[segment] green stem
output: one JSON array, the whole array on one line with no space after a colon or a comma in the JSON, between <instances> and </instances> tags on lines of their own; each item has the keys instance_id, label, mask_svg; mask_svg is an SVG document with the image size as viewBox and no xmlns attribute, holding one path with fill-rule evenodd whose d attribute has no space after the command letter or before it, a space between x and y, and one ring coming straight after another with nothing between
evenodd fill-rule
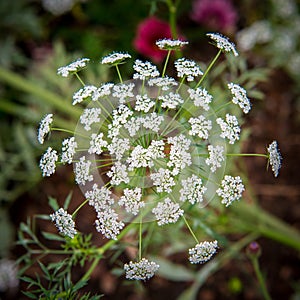
<instances>
[{"instance_id":1,"label":"green stem","mask_svg":"<svg viewBox=\"0 0 300 300\"><path fill-rule=\"evenodd\" d=\"M122 77L118 66L117 64L115 65L116 69L120 82L121 83L123 83Z\"/></svg>"},{"instance_id":2,"label":"green stem","mask_svg":"<svg viewBox=\"0 0 300 300\"><path fill-rule=\"evenodd\" d=\"M184 215L182 215L182 219L183 218L185 223L189 230L195 240L198 245L199 243L199 241L193 231L186 219Z\"/></svg>"},{"instance_id":3,"label":"green stem","mask_svg":"<svg viewBox=\"0 0 300 300\"><path fill-rule=\"evenodd\" d=\"M210 64L201 78L195 87L195 89L199 87L209 72L212 67L219 57L222 52L222 50L219 50L219 51L215 57L211 62Z\"/></svg>"},{"instance_id":4,"label":"green stem","mask_svg":"<svg viewBox=\"0 0 300 300\"><path fill-rule=\"evenodd\" d=\"M81 203L73 213L72 216L74 218L79 210L90 200L85 200L85 201Z\"/></svg>"},{"instance_id":5,"label":"green stem","mask_svg":"<svg viewBox=\"0 0 300 300\"><path fill-rule=\"evenodd\" d=\"M177 2L175 3L174 4L172 0L167 0L167 4L169 8L169 23L171 30L172 37L173 39L177 39L178 36L177 31L176 24L176 20Z\"/></svg>"},{"instance_id":6,"label":"green stem","mask_svg":"<svg viewBox=\"0 0 300 300\"><path fill-rule=\"evenodd\" d=\"M162 73L162 77L166 76L165 75L166 70L169 59L170 58L171 50L169 50L167 54L167 55L163 69Z\"/></svg>"},{"instance_id":7,"label":"green stem","mask_svg":"<svg viewBox=\"0 0 300 300\"><path fill-rule=\"evenodd\" d=\"M255 272L261 288L263 295L266 300L271 300L271 298L266 287L265 281L263 276L261 272L259 264L258 259L257 257L251 257L251 259Z\"/></svg>"},{"instance_id":8,"label":"green stem","mask_svg":"<svg viewBox=\"0 0 300 300\"><path fill-rule=\"evenodd\" d=\"M77 132L75 133L74 131L66 129L54 127L53 128L52 126L51 131L57 131L69 133L73 135L75 135L75 134L83 137L88 138L88 136L81 134L77 133Z\"/></svg>"},{"instance_id":9,"label":"green stem","mask_svg":"<svg viewBox=\"0 0 300 300\"><path fill-rule=\"evenodd\" d=\"M139 260L143 259L142 258L142 213L140 217L139 230Z\"/></svg>"},{"instance_id":10,"label":"green stem","mask_svg":"<svg viewBox=\"0 0 300 300\"><path fill-rule=\"evenodd\" d=\"M226 153L226 156L230 156L243 157L261 157L268 158L268 155L264 154L252 153Z\"/></svg>"},{"instance_id":11,"label":"green stem","mask_svg":"<svg viewBox=\"0 0 300 300\"><path fill-rule=\"evenodd\" d=\"M79 81L84 87L85 85L85 84L80 77L76 71L75 75Z\"/></svg>"}]
</instances>

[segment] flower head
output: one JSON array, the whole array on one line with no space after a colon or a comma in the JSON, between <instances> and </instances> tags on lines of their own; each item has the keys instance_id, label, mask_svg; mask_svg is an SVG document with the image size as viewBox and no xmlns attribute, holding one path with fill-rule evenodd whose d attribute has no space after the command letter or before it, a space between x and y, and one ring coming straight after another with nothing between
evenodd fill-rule
<instances>
[{"instance_id":1,"label":"flower head","mask_svg":"<svg viewBox=\"0 0 300 300\"><path fill-rule=\"evenodd\" d=\"M62 147L61 162L71 164L74 156L76 152L76 150L78 146L74 136L66 139L62 142Z\"/></svg>"},{"instance_id":2,"label":"flower head","mask_svg":"<svg viewBox=\"0 0 300 300\"><path fill-rule=\"evenodd\" d=\"M131 55L127 53L118 52L114 52L102 58L101 63L101 64L116 65L124 63L125 60L131 58Z\"/></svg>"},{"instance_id":3,"label":"flower head","mask_svg":"<svg viewBox=\"0 0 300 300\"><path fill-rule=\"evenodd\" d=\"M188 42L186 41L177 40L172 39L168 39L164 38L166 39L161 39L157 41L156 40L156 45L157 45L159 49L164 50L180 50L183 46L188 44Z\"/></svg>"},{"instance_id":4,"label":"flower head","mask_svg":"<svg viewBox=\"0 0 300 300\"><path fill-rule=\"evenodd\" d=\"M198 264L198 263L202 264L210 260L215 253L216 253L218 246L218 244L216 240L215 241L209 242L205 241L198 244L193 248L189 249L189 255L190 253L189 260L192 264Z\"/></svg>"},{"instance_id":5,"label":"flower head","mask_svg":"<svg viewBox=\"0 0 300 300\"><path fill-rule=\"evenodd\" d=\"M233 201L239 200L242 196L242 194L245 189L241 179L239 176L233 177L229 175L225 175L225 176L221 183L221 187L215 192L222 198L221 204L225 204L226 207L232 204Z\"/></svg>"},{"instance_id":6,"label":"flower head","mask_svg":"<svg viewBox=\"0 0 300 300\"><path fill-rule=\"evenodd\" d=\"M267 149L269 157L269 162L271 166L275 177L277 177L279 173L279 171L281 167L282 157L280 151L279 152L277 141L273 141L268 147Z\"/></svg>"},{"instance_id":7,"label":"flower head","mask_svg":"<svg viewBox=\"0 0 300 300\"><path fill-rule=\"evenodd\" d=\"M204 117L203 115L198 116L200 117L195 118L191 118L187 121L191 124L191 129L189 132L189 134L193 136L197 135L199 137L203 139L208 139L209 135L209 132L212 128L212 122Z\"/></svg>"},{"instance_id":8,"label":"flower head","mask_svg":"<svg viewBox=\"0 0 300 300\"><path fill-rule=\"evenodd\" d=\"M189 93L191 99L194 100L194 105L198 107L201 106L205 111L209 110L209 105L211 102L213 97L209 94L205 88L198 87L197 89L188 89L188 93Z\"/></svg>"},{"instance_id":9,"label":"flower head","mask_svg":"<svg viewBox=\"0 0 300 300\"><path fill-rule=\"evenodd\" d=\"M110 208L114 204L114 200L111 196L112 192L105 187L102 187L99 189L97 184L93 184L92 190L86 192L85 195L86 199L89 201L89 205L91 205L96 211L97 212L106 210Z\"/></svg>"},{"instance_id":10,"label":"flower head","mask_svg":"<svg viewBox=\"0 0 300 300\"><path fill-rule=\"evenodd\" d=\"M78 103L80 103L89 97L94 98L95 98L95 95L97 95L97 91L98 91L97 87L96 87L92 85L87 85L85 86L74 93L73 98L73 102L72 104L74 105Z\"/></svg>"},{"instance_id":11,"label":"flower head","mask_svg":"<svg viewBox=\"0 0 300 300\"><path fill-rule=\"evenodd\" d=\"M53 121L53 114L47 114L41 121L39 126L38 133L38 140L40 144L43 144L46 136L48 135L51 129L51 125Z\"/></svg>"},{"instance_id":12,"label":"flower head","mask_svg":"<svg viewBox=\"0 0 300 300\"><path fill-rule=\"evenodd\" d=\"M103 139L104 134L102 133L97 134L93 133L91 136L90 145L90 147L88 151L91 154L95 153L96 154L100 155L108 145L108 142Z\"/></svg>"},{"instance_id":13,"label":"flower head","mask_svg":"<svg viewBox=\"0 0 300 300\"><path fill-rule=\"evenodd\" d=\"M241 130L238 124L238 121L236 117L232 115L228 114L226 114L226 121L222 120L224 119L218 118L216 121L219 125L221 129L222 132L220 136L225 139L225 138L229 139L229 143L232 144L234 144L236 140L239 140L239 135Z\"/></svg>"},{"instance_id":14,"label":"flower head","mask_svg":"<svg viewBox=\"0 0 300 300\"><path fill-rule=\"evenodd\" d=\"M201 178L200 178L193 174L193 175L189 177L181 182L182 188L180 191L180 201L188 201L192 204L199 203L203 201L203 195L207 189L207 188L203 186Z\"/></svg>"},{"instance_id":15,"label":"flower head","mask_svg":"<svg viewBox=\"0 0 300 300\"><path fill-rule=\"evenodd\" d=\"M100 118L101 110L100 108L85 108L80 118L80 123L84 125L84 129L88 131L91 129L91 125L95 123L100 122Z\"/></svg>"},{"instance_id":16,"label":"flower head","mask_svg":"<svg viewBox=\"0 0 300 300\"><path fill-rule=\"evenodd\" d=\"M230 0L194 0L192 8L191 18L196 22L204 26L213 30L224 31L231 30L236 24L238 16L236 11Z\"/></svg>"},{"instance_id":17,"label":"flower head","mask_svg":"<svg viewBox=\"0 0 300 300\"><path fill-rule=\"evenodd\" d=\"M170 27L168 23L159 19L155 17L151 17L146 19L139 24L134 42L134 46L137 51L143 55L152 59L156 63L160 62L164 59L167 54L167 52L160 50L155 44L157 40L167 38L171 38L172 36Z\"/></svg>"},{"instance_id":18,"label":"flower head","mask_svg":"<svg viewBox=\"0 0 300 300\"><path fill-rule=\"evenodd\" d=\"M86 58L80 58L69 64L69 65L58 68L57 73L63 77L67 77L71 74L77 73L78 72L84 68L85 68L90 59Z\"/></svg>"},{"instance_id":19,"label":"flower head","mask_svg":"<svg viewBox=\"0 0 300 300\"><path fill-rule=\"evenodd\" d=\"M40 161L39 165L42 171L42 175L43 177L47 176L47 177L55 173L56 165L57 160L58 162L58 158L57 151L52 149L53 148L49 147L48 148L41 158Z\"/></svg>"},{"instance_id":20,"label":"flower head","mask_svg":"<svg viewBox=\"0 0 300 300\"><path fill-rule=\"evenodd\" d=\"M150 61L142 62L142 61L137 59L134 64L133 67L133 69L137 72L133 74L133 79L137 79L144 80L150 78L154 78L159 76L160 75L158 70L156 66L149 62Z\"/></svg>"},{"instance_id":21,"label":"flower head","mask_svg":"<svg viewBox=\"0 0 300 300\"><path fill-rule=\"evenodd\" d=\"M233 56L238 56L238 53L235 47L235 44L229 40L229 38L219 33L208 33L207 36L208 36L215 42L216 46L216 47L225 52L231 52L235 55Z\"/></svg>"},{"instance_id":22,"label":"flower head","mask_svg":"<svg viewBox=\"0 0 300 300\"><path fill-rule=\"evenodd\" d=\"M143 202L142 199L142 192L141 188L136 187L135 189L127 189L129 188L124 189L124 195L120 197L118 204L121 206L124 206L126 211L129 212L130 212L134 215L136 215L138 214L140 209L145 206L144 200Z\"/></svg>"},{"instance_id":23,"label":"flower head","mask_svg":"<svg viewBox=\"0 0 300 300\"><path fill-rule=\"evenodd\" d=\"M68 236L73 239L77 232L75 228L75 223L71 215L66 212L63 208L59 208L56 212L50 215L51 220L55 223L55 225L59 231L61 233L66 236Z\"/></svg>"},{"instance_id":24,"label":"flower head","mask_svg":"<svg viewBox=\"0 0 300 300\"><path fill-rule=\"evenodd\" d=\"M80 184L85 185L86 181L91 181L93 180L93 176L90 172L91 161L88 160L87 161L85 156L81 156L79 161L75 163L74 172L75 176L75 180L77 184Z\"/></svg>"},{"instance_id":25,"label":"flower head","mask_svg":"<svg viewBox=\"0 0 300 300\"><path fill-rule=\"evenodd\" d=\"M195 76L196 77L200 75L203 75L203 73L200 68L196 63L195 61L184 58L181 58L175 61L175 69L176 67L178 77L183 78L181 77L186 77L187 81L193 81Z\"/></svg>"},{"instance_id":26,"label":"flower head","mask_svg":"<svg viewBox=\"0 0 300 300\"><path fill-rule=\"evenodd\" d=\"M232 102L235 104L238 104L245 114L247 114L251 109L251 105L250 101L247 96L246 90L237 84L231 83L229 83L228 86L233 96Z\"/></svg>"},{"instance_id":27,"label":"flower head","mask_svg":"<svg viewBox=\"0 0 300 300\"><path fill-rule=\"evenodd\" d=\"M159 265L152 261L150 261L144 258L143 258L138 262L134 262L130 261L129 264L125 264L124 267L127 279L136 280L145 280L149 279L154 276L155 272L159 269Z\"/></svg>"},{"instance_id":28,"label":"flower head","mask_svg":"<svg viewBox=\"0 0 300 300\"><path fill-rule=\"evenodd\" d=\"M215 146L211 145L208 145L209 156L205 161L208 166L212 166L210 168L212 172L215 172L217 168L219 168L221 167L221 163L225 160L224 154L224 150L225 150L223 146L218 146L220 145Z\"/></svg>"}]
</instances>

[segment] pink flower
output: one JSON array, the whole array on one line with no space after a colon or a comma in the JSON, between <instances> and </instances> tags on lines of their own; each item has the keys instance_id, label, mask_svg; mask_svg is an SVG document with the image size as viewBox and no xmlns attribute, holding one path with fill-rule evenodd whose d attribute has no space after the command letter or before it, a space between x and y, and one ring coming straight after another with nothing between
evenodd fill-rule
<instances>
[{"instance_id":1,"label":"pink flower","mask_svg":"<svg viewBox=\"0 0 300 300\"><path fill-rule=\"evenodd\" d=\"M230 31L230 29L233 29L237 21L238 16L236 11L230 0L195 0L193 3L192 13L191 14L191 18L196 22L210 29L211 29L223 32L226 31Z\"/></svg>"},{"instance_id":2,"label":"pink flower","mask_svg":"<svg viewBox=\"0 0 300 300\"><path fill-rule=\"evenodd\" d=\"M160 39L167 38L172 38L171 30L168 23L159 19L155 17L150 17L141 22L138 26L136 36L134 42L134 46L137 51L143 55L152 59L156 63L162 62L167 54L167 51L160 50L156 45L155 42Z\"/></svg>"}]
</instances>

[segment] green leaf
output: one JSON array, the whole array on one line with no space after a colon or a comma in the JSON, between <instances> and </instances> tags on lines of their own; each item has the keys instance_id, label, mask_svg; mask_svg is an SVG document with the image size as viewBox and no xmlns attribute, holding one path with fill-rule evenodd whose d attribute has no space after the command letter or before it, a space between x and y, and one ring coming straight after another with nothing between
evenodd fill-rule
<instances>
[{"instance_id":1,"label":"green leaf","mask_svg":"<svg viewBox=\"0 0 300 300\"><path fill-rule=\"evenodd\" d=\"M64 208L66 211L69 206L72 196L72 190L68 195L66 199L65 198Z\"/></svg>"},{"instance_id":2,"label":"green leaf","mask_svg":"<svg viewBox=\"0 0 300 300\"><path fill-rule=\"evenodd\" d=\"M59 206L56 199L52 197L48 197L48 203L51 208L55 211L57 211L59 208Z\"/></svg>"},{"instance_id":3,"label":"green leaf","mask_svg":"<svg viewBox=\"0 0 300 300\"><path fill-rule=\"evenodd\" d=\"M46 239L55 241L59 241L63 242L66 240L63 237L57 234L55 234L47 232L42 232L42 234Z\"/></svg>"}]
</instances>

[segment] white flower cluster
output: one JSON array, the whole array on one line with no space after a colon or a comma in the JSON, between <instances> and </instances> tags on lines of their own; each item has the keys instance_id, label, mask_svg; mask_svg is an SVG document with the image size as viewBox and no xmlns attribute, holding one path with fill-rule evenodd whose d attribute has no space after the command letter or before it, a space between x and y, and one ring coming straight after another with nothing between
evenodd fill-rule
<instances>
[{"instance_id":1,"label":"white flower cluster","mask_svg":"<svg viewBox=\"0 0 300 300\"><path fill-rule=\"evenodd\" d=\"M142 198L142 192L141 188L138 188L138 187L134 189L127 189L129 188L124 189L124 195L120 197L118 204L121 206L124 206L126 211L129 212L130 212L134 215L137 215L139 212L140 208L144 207L145 205L145 203L141 200Z\"/></svg>"},{"instance_id":2,"label":"white flower cluster","mask_svg":"<svg viewBox=\"0 0 300 300\"><path fill-rule=\"evenodd\" d=\"M203 73L198 65L197 65L195 61L183 58L181 58L175 61L175 67L177 71L177 75L179 78L186 77L189 82L194 80L194 78L198 76L203 75Z\"/></svg>"},{"instance_id":3,"label":"white flower cluster","mask_svg":"<svg viewBox=\"0 0 300 300\"><path fill-rule=\"evenodd\" d=\"M205 116L201 115L196 118L191 118L187 121L191 124L191 129L188 133L193 136L197 135L200 139L201 138L205 140L209 138L209 132L212 128L212 122L204 117Z\"/></svg>"},{"instance_id":4,"label":"white flower cluster","mask_svg":"<svg viewBox=\"0 0 300 300\"><path fill-rule=\"evenodd\" d=\"M269 156L269 162L271 166L275 177L277 177L279 173L280 167L281 169L282 157L280 151L279 152L277 141L273 141L268 147L267 149Z\"/></svg>"},{"instance_id":5,"label":"white flower cluster","mask_svg":"<svg viewBox=\"0 0 300 300\"><path fill-rule=\"evenodd\" d=\"M181 182L182 188L180 191L180 201L188 201L192 204L199 203L203 201L203 196L207 189L207 188L203 186L202 179L193 174L193 175L189 177Z\"/></svg>"},{"instance_id":6,"label":"white flower cluster","mask_svg":"<svg viewBox=\"0 0 300 300\"><path fill-rule=\"evenodd\" d=\"M72 238L77 234L77 230L75 228L75 223L71 215L66 212L63 208L59 208L55 213L50 215L51 220L55 223L55 225L59 231L61 233L64 235L69 237Z\"/></svg>"},{"instance_id":7,"label":"white flower cluster","mask_svg":"<svg viewBox=\"0 0 300 300\"><path fill-rule=\"evenodd\" d=\"M219 169L222 165L222 163L225 159L224 154L224 148L225 147L218 145L214 147L213 145L208 145L208 148L209 156L205 161L208 166L212 166L210 168L212 172L215 172L218 167Z\"/></svg>"},{"instance_id":8,"label":"white flower cluster","mask_svg":"<svg viewBox=\"0 0 300 300\"><path fill-rule=\"evenodd\" d=\"M156 45L162 50L177 50L183 47L183 46L188 44L188 42L186 41L177 40L167 39L163 39L156 41Z\"/></svg>"},{"instance_id":9,"label":"white flower cluster","mask_svg":"<svg viewBox=\"0 0 300 300\"><path fill-rule=\"evenodd\" d=\"M47 177L55 173L56 167L56 163L58 160L58 159L57 151L51 148L53 147L48 147L48 148L41 158L40 161L39 165L42 171L42 174L45 178L46 175Z\"/></svg>"},{"instance_id":10,"label":"white flower cluster","mask_svg":"<svg viewBox=\"0 0 300 300\"><path fill-rule=\"evenodd\" d=\"M225 122L222 118L218 118L216 121L219 125L222 131L221 135L220 136L225 139L226 138L228 139L230 144L234 144L236 140L239 140L239 137L241 129L240 128L236 116L230 115L231 114L226 114L226 120Z\"/></svg>"},{"instance_id":11,"label":"white flower cluster","mask_svg":"<svg viewBox=\"0 0 300 300\"><path fill-rule=\"evenodd\" d=\"M80 58L82 59L78 59L66 66L65 66L58 68L57 73L63 77L67 77L71 74L77 73L78 72L82 69L86 67L87 63L91 60L88 58Z\"/></svg>"},{"instance_id":12,"label":"white flower cluster","mask_svg":"<svg viewBox=\"0 0 300 300\"><path fill-rule=\"evenodd\" d=\"M247 114L251 109L251 105L250 101L247 96L246 90L237 84L231 83L229 83L228 86L233 96L232 102L235 104L238 104L245 114Z\"/></svg>"},{"instance_id":13,"label":"white flower cluster","mask_svg":"<svg viewBox=\"0 0 300 300\"><path fill-rule=\"evenodd\" d=\"M156 66L151 63L147 61L146 62L142 62L142 61L137 59L134 64L133 67L133 69L137 72L133 74L133 79L137 79L144 80L150 78L154 78L159 76L159 72Z\"/></svg>"},{"instance_id":14,"label":"white flower cluster","mask_svg":"<svg viewBox=\"0 0 300 300\"><path fill-rule=\"evenodd\" d=\"M193 264L198 264L198 263L202 264L210 260L215 253L216 253L218 248L218 244L216 240L215 241L209 242L205 241L198 244L193 248L189 249L189 261Z\"/></svg>"},{"instance_id":15,"label":"white flower cluster","mask_svg":"<svg viewBox=\"0 0 300 300\"><path fill-rule=\"evenodd\" d=\"M217 48L225 52L231 52L235 55L233 56L238 56L238 52L236 50L234 43L233 43L225 36L221 34L217 33L208 33L207 36L209 36L216 44Z\"/></svg>"},{"instance_id":16,"label":"white flower cluster","mask_svg":"<svg viewBox=\"0 0 300 300\"><path fill-rule=\"evenodd\" d=\"M73 160L73 158L76 152L76 150L78 146L74 136L63 140L62 145L61 163L66 163L71 164Z\"/></svg>"},{"instance_id":17,"label":"white flower cluster","mask_svg":"<svg viewBox=\"0 0 300 300\"><path fill-rule=\"evenodd\" d=\"M188 89L188 92L191 99L194 100L194 105L198 107L201 106L204 110L208 111L209 109L209 105L211 102L213 98L212 95L209 94L205 88L197 87L199 88L193 89Z\"/></svg>"},{"instance_id":18,"label":"white flower cluster","mask_svg":"<svg viewBox=\"0 0 300 300\"><path fill-rule=\"evenodd\" d=\"M48 135L51 129L50 127L53 121L53 114L48 114L41 120L40 125L38 131L38 140L40 144L43 144L44 142L45 137Z\"/></svg>"},{"instance_id":19,"label":"white flower cluster","mask_svg":"<svg viewBox=\"0 0 300 300\"><path fill-rule=\"evenodd\" d=\"M131 55L127 53L118 52L114 52L102 58L101 63L102 64L106 64L110 65L119 64L123 62L125 60L131 58Z\"/></svg>"},{"instance_id":20,"label":"white flower cluster","mask_svg":"<svg viewBox=\"0 0 300 300\"><path fill-rule=\"evenodd\" d=\"M154 276L155 272L159 269L159 265L152 261L147 260L146 258L142 258L139 262L134 262L130 261L129 264L124 264L124 269L126 274L126 278L132 280L145 280L149 279Z\"/></svg>"}]
</instances>

